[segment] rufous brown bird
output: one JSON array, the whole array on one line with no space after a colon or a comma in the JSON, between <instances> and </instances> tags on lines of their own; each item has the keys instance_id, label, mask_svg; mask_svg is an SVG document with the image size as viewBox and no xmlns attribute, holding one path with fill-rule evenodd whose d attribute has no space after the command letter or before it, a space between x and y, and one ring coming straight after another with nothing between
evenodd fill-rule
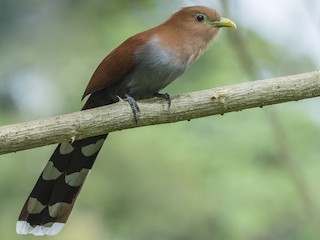
<instances>
[{"instance_id":1,"label":"rufous brown bird","mask_svg":"<svg viewBox=\"0 0 320 240\"><path fill-rule=\"evenodd\" d=\"M82 110L88 109L117 102L121 98L125 99L130 103L136 120L139 109L135 100L157 97L164 97L170 106L170 98L168 94L160 94L159 92L178 77L185 72L189 65L200 56L217 34L221 27L227 27L236 28L235 23L228 19L221 17L216 10L201 6L185 7L174 14L166 21L158 26L130 37L106 56L97 68L84 91L83 98L90 95ZM105 134L80 140L65 142L58 145L25 203L16 225L16 230L18 234L55 235L60 231L66 222L70 214L80 190L107 136Z\"/></svg>"}]
</instances>

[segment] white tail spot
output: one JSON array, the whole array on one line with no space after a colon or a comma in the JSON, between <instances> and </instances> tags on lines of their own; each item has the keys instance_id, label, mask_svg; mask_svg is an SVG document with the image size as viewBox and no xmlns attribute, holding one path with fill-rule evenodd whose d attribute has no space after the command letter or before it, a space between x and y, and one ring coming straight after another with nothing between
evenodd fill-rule
<instances>
[{"instance_id":1,"label":"white tail spot","mask_svg":"<svg viewBox=\"0 0 320 240\"><path fill-rule=\"evenodd\" d=\"M84 156L89 157L93 155L97 152L99 151L103 144L105 139L101 139L99 140L94 144L90 144L86 146L82 147L81 151Z\"/></svg>"},{"instance_id":2,"label":"white tail spot","mask_svg":"<svg viewBox=\"0 0 320 240\"><path fill-rule=\"evenodd\" d=\"M46 206L42 204L40 204L42 203L35 198L31 197L28 200L27 210L29 214L37 214L41 212Z\"/></svg>"},{"instance_id":3,"label":"white tail spot","mask_svg":"<svg viewBox=\"0 0 320 240\"><path fill-rule=\"evenodd\" d=\"M86 178L90 170L91 169L83 169L79 172L75 172L71 174L65 176L65 182L70 186L74 187L78 187L82 185Z\"/></svg>"},{"instance_id":4,"label":"white tail spot","mask_svg":"<svg viewBox=\"0 0 320 240\"><path fill-rule=\"evenodd\" d=\"M44 170L43 169L42 178L45 180L54 180L58 178L62 173L63 172L60 172L55 166L54 168L54 163L51 161L49 161L46 166Z\"/></svg>"},{"instance_id":5,"label":"white tail spot","mask_svg":"<svg viewBox=\"0 0 320 240\"><path fill-rule=\"evenodd\" d=\"M61 202L59 202L53 205L49 205L48 209L49 211L49 215L54 218L60 217L60 216L64 214L67 209L72 205L67 203Z\"/></svg>"},{"instance_id":6,"label":"white tail spot","mask_svg":"<svg viewBox=\"0 0 320 240\"><path fill-rule=\"evenodd\" d=\"M16 226L16 230L17 234L24 234L24 235L28 234L32 234L36 236L50 235L50 236L58 234L60 232L64 225L63 223L57 223L59 222L52 223L48 223L44 225L40 226L38 225L33 227L26 221L17 221Z\"/></svg>"},{"instance_id":7,"label":"white tail spot","mask_svg":"<svg viewBox=\"0 0 320 240\"><path fill-rule=\"evenodd\" d=\"M59 150L61 155L66 155L72 152L72 150L73 152L75 148L70 144L72 143L66 142L62 143L61 142L60 148Z\"/></svg>"}]
</instances>

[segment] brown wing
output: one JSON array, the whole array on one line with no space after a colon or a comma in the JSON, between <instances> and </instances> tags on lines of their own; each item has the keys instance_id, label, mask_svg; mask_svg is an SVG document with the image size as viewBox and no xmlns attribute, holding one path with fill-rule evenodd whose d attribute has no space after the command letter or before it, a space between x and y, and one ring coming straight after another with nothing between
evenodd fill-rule
<instances>
[{"instance_id":1,"label":"brown wing","mask_svg":"<svg viewBox=\"0 0 320 240\"><path fill-rule=\"evenodd\" d=\"M135 54L137 49L146 42L146 38L145 34L141 33L128 39L115 49L108 55L104 58L95 71L88 84L83 95L82 99L88 95L100 90L120 81L129 74L133 71L137 63L135 61Z\"/></svg>"}]
</instances>

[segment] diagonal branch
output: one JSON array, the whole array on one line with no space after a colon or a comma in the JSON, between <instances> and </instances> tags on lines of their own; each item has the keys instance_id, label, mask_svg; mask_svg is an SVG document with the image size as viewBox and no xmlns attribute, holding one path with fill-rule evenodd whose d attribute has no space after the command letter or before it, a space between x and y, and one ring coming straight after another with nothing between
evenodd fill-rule
<instances>
[{"instance_id":1,"label":"diagonal branch","mask_svg":"<svg viewBox=\"0 0 320 240\"><path fill-rule=\"evenodd\" d=\"M178 96L172 99L172 104L169 110L165 101L153 99L138 101L141 113L138 119L138 124L135 124L130 106L125 102L121 101L115 104L79 112L17 124L4 126L0 127L0 154L4 154L66 141L71 141L71 139L82 139L88 137L125 129L137 127L182 121L191 119L220 114L252 108L316 97L320 96L320 71L301 74L238 84L190 93Z\"/></svg>"}]
</instances>

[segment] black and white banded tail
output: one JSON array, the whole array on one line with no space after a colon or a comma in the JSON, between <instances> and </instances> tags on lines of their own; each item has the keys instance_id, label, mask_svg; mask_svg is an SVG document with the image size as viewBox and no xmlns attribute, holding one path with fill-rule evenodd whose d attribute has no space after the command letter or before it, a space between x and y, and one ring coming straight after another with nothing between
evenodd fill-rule
<instances>
[{"instance_id":1,"label":"black and white banded tail","mask_svg":"<svg viewBox=\"0 0 320 240\"><path fill-rule=\"evenodd\" d=\"M58 145L38 180L27 200L22 210L16 225L16 230L18 234L48 235L55 235L60 231L66 222L71 212L78 194L107 136L107 134L76 141L72 143L66 142Z\"/></svg>"}]
</instances>

